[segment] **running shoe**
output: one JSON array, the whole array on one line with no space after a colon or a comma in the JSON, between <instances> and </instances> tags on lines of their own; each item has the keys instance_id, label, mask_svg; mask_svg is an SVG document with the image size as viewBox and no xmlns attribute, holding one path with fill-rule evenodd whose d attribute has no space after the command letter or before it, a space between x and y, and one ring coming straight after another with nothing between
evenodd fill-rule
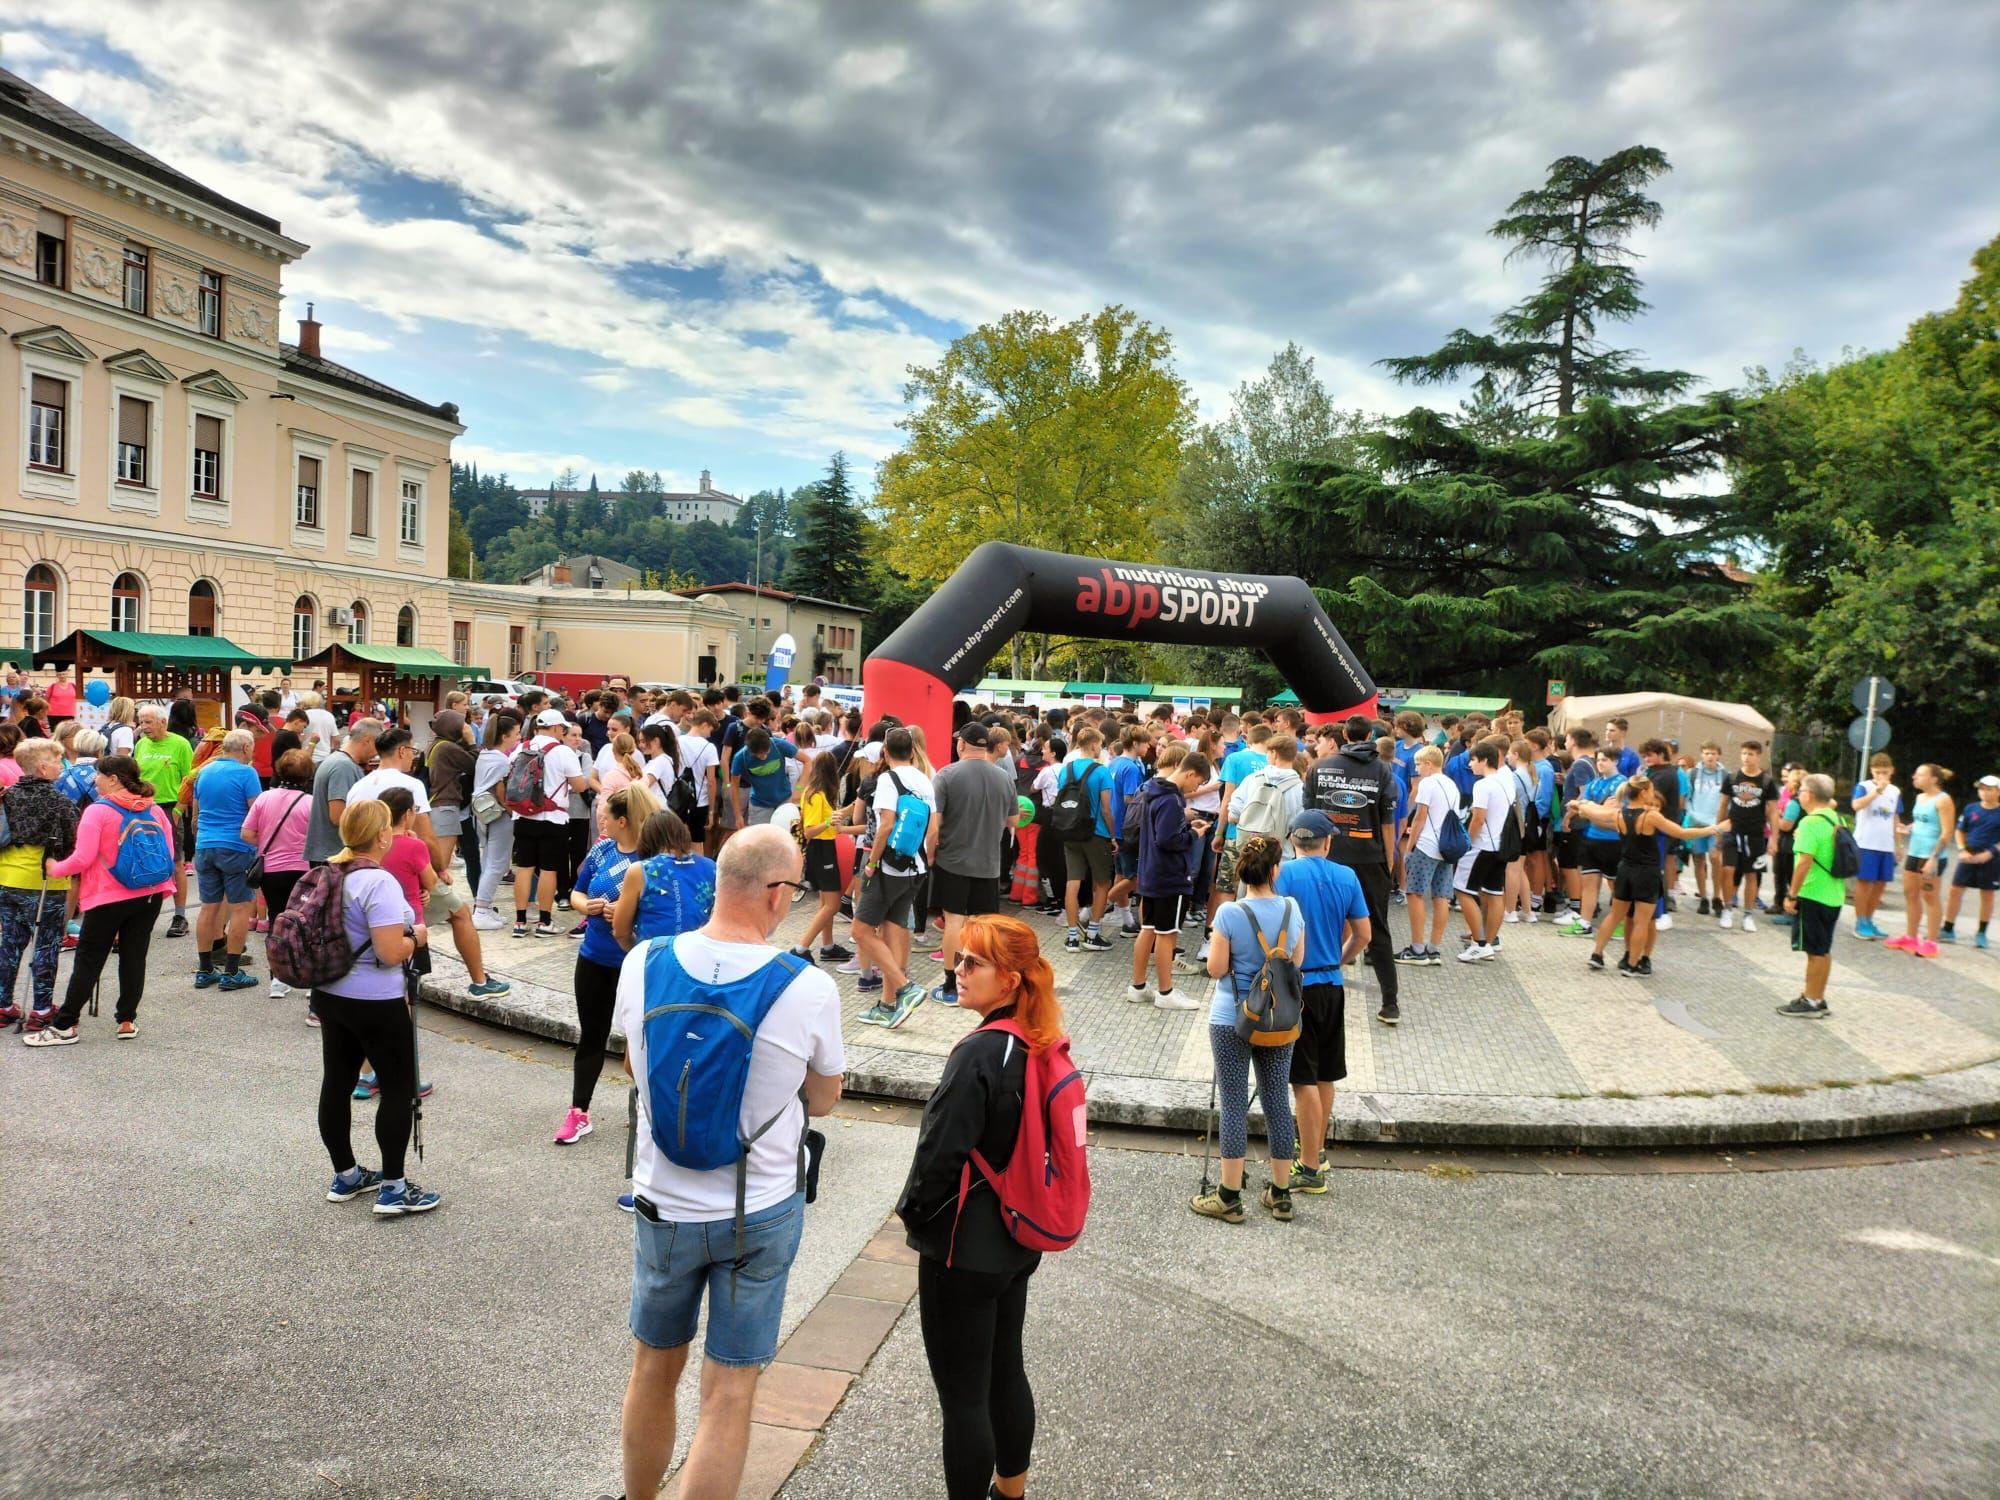
<instances>
[{"instance_id":1,"label":"running shoe","mask_svg":"<svg viewBox=\"0 0 2000 1500\"><path fill-rule=\"evenodd\" d=\"M352 1098L359 1101L373 1100L380 1092L377 1076L372 1070L361 1074L352 1092Z\"/></svg>"},{"instance_id":2,"label":"running shoe","mask_svg":"<svg viewBox=\"0 0 2000 1500\"><path fill-rule=\"evenodd\" d=\"M1316 1196L1326 1194L1329 1186L1325 1167L1310 1168L1295 1160L1290 1181L1290 1192Z\"/></svg>"},{"instance_id":3,"label":"running shoe","mask_svg":"<svg viewBox=\"0 0 2000 1500\"><path fill-rule=\"evenodd\" d=\"M813 953L809 947L794 945L787 950L790 956L808 963L813 962Z\"/></svg>"},{"instance_id":4,"label":"running shoe","mask_svg":"<svg viewBox=\"0 0 2000 1500\"><path fill-rule=\"evenodd\" d=\"M581 939L586 932L588 924L587 920L576 924L564 934L568 939Z\"/></svg>"},{"instance_id":5,"label":"running shoe","mask_svg":"<svg viewBox=\"0 0 2000 1500\"><path fill-rule=\"evenodd\" d=\"M1936 941L1941 944L1955 944L1957 940L1957 935L1954 929L1949 926L1941 927Z\"/></svg>"},{"instance_id":6,"label":"running shoe","mask_svg":"<svg viewBox=\"0 0 2000 1500\"><path fill-rule=\"evenodd\" d=\"M861 992L873 992L882 990L884 986L884 978L878 973L862 974L857 981L857 990Z\"/></svg>"},{"instance_id":7,"label":"running shoe","mask_svg":"<svg viewBox=\"0 0 2000 1500\"><path fill-rule=\"evenodd\" d=\"M1660 931L1667 931L1673 928L1673 919L1671 914L1661 914L1656 921L1656 929Z\"/></svg>"},{"instance_id":8,"label":"running shoe","mask_svg":"<svg viewBox=\"0 0 2000 1500\"><path fill-rule=\"evenodd\" d=\"M1240 1225L1245 1222L1245 1213L1240 1192L1233 1202L1223 1200L1219 1189L1211 1189L1195 1196L1190 1202L1190 1207L1196 1214L1216 1219L1226 1223Z\"/></svg>"},{"instance_id":9,"label":"running shoe","mask_svg":"<svg viewBox=\"0 0 2000 1500\"><path fill-rule=\"evenodd\" d=\"M257 987L257 981L253 974L237 971L224 973L218 981L218 987L223 990L234 991Z\"/></svg>"},{"instance_id":10,"label":"running shoe","mask_svg":"<svg viewBox=\"0 0 2000 1500\"><path fill-rule=\"evenodd\" d=\"M1786 1005L1776 1008L1776 1013L1786 1018L1823 1019L1829 1016L1830 1012L1824 1001L1814 1002L1801 995Z\"/></svg>"},{"instance_id":11,"label":"running shoe","mask_svg":"<svg viewBox=\"0 0 2000 1500\"><path fill-rule=\"evenodd\" d=\"M1071 929L1064 938L1065 951L1074 952L1080 951L1083 945L1082 937L1075 929Z\"/></svg>"},{"instance_id":12,"label":"running shoe","mask_svg":"<svg viewBox=\"0 0 2000 1500\"><path fill-rule=\"evenodd\" d=\"M1112 944L1103 937L1100 933L1094 932L1088 934L1083 938L1081 946L1084 951L1099 952L1111 951Z\"/></svg>"},{"instance_id":13,"label":"running shoe","mask_svg":"<svg viewBox=\"0 0 2000 1500\"><path fill-rule=\"evenodd\" d=\"M850 949L833 943L818 950L818 961L822 963L844 964L852 961L854 956Z\"/></svg>"},{"instance_id":14,"label":"running shoe","mask_svg":"<svg viewBox=\"0 0 2000 1500\"><path fill-rule=\"evenodd\" d=\"M305 1024L310 1028L321 1029L321 1020L308 1006L305 1016Z\"/></svg>"},{"instance_id":15,"label":"running shoe","mask_svg":"<svg viewBox=\"0 0 2000 1500\"><path fill-rule=\"evenodd\" d=\"M1720 927L1724 930L1730 930L1735 926L1736 914L1735 908L1726 906L1721 909L1720 920Z\"/></svg>"},{"instance_id":16,"label":"running shoe","mask_svg":"<svg viewBox=\"0 0 2000 1500\"><path fill-rule=\"evenodd\" d=\"M511 983L490 974L487 979L468 986L469 995L489 998L503 996L511 992Z\"/></svg>"},{"instance_id":17,"label":"running shoe","mask_svg":"<svg viewBox=\"0 0 2000 1500\"><path fill-rule=\"evenodd\" d=\"M1177 989L1161 993L1157 993L1152 1002L1154 1009L1170 1011L1185 1011L1200 1008L1201 1003L1187 996Z\"/></svg>"},{"instance_id":18,"label":"running shoe","mask_svg":"<svg viewBox=\"0 0 2000 1500\"><path fill-rule=\"evenodd\" d=\"M138 1037L138 1029L135 1021L121 1021L116 1024L115 1037L119 1040L132 1040Z\"/></svg>"},{"instance_id":19,"label":"running shoe","mask_svg":"<svg viewBox=\"0 0 2000 1500\"><path fill-rule=\"evenodd\" d=\"M537 938L554 938L559 934L552 920L545 919L532 930Z\"/></svg>"},{"instance_id":20,"label":"running shoe","mask_svg":"<svg viewBox=\"0 0 2000 1500\"><path fill-rule=\"evenodd\" d=\"M27 1030L23 1036L23 1044L32 1047L47 1047L75 1044L78 1040L78 1027L61 1028L51 1024Z\"/></svg>"},{"instance_id":21,"label":"running shoe","mask_svg":"<svg viewBox=\"0 0 2000 1500\"><path fill-rule=\"evenodd\" d=\"M11 1004L0 1005L0 1028L15 1026L21 1022L22 1014L19 1008Z\"/></svg>"},{"instance_id":22,"label":"running shoe","mask_svg":"<svg viewBox=\"0 0 2000 1500\"><path fill-rule=\"evenodd\" d=\"M555 1144L562 1145L573 1144L592 1132L593 1128L588 1112L571 1106L553 1139Z\"/></svg>"},{"instance_id":23,"label":"running shoe","mask_svg":"<svg viewBox=\"0 0 2000 1500\"><path fill-rule=\"evenodd\" d=\"M1588 968L1594 972L1603 972L1607 968L1602 954L1594 952L1587 959Z\"/></svg>"},{"instance_id":24,"label":"running shoe","mask_svg":"<svg viewBox=\"0 0 2000 1500\"><path fill-rule=\"evenodd\" d=\"M850 957L839 964L836 972L852 974L863 974L867 968L856 955L850 955Z\"/></svg>"},{"instance_id":25,"label":"running shoe","mask_svg":"<svg viewBox=\"0 0 2000 1500\"><path fill-rule=\"evenodd\" d=\"M218 971L211 969L197 969L193 975L193 986L197 989L204 989L215 987L220 981L222 977Z\"/></svg>"},{"instance_id":26,"label":"running shoe","mask_svg":"<svg viewBox=\"0 0 2000 1500\"><path fill-rule=\"evenodd\" d=\"M934 1001L941 1004L956 1007L959 1002L956 990L951 987L941 985L932 989L929 993L930 998Z\"/></svg>"},{"instance_id":27,"label":"running shoe","mask_svg":"<svg viewBox=\"0 0 2000 1500\"><path fill-rule=\"evenodd\" d=\"M1747 910L1742 914L1741 928L1743 932L1750 933L1756 930L1754 915Z\"/></svg>"},{"instance_id":28,"label":"running shoe","mask_svg":"<svg viewBox=\"0 0 2000 1500\"><path fill-rule=\"evenodd\" d=\"M350 1201L368 1192L380 1190L383 1180L381 1173L373 1169L357 1168L355 1178L344 1184L341 1175L335 1174L326 1196L327 1201L337 1203Z\"/></svg>"},{"instance_id":29,"label":"running shoe","mask_svg":"<svg viewBox=\"0 0 2000 1500\"><path fill-rule=\"evenodd\" d=\"M921 1004L927 991L919 984L912 981L905 984L895 995L888 1019L883 1023L888 1030L900 1027Z\"/></svg>"},{"instance_id":30,"label":"running shoe","mask_svg":"<svg viewBox=\"0 0 2000 1500\"><path fill-rule=\"evenodd\" d=\"M402 1189L398 1190L385 1185L381 1188L372 1211L375 1215L385 1217L404 1216L428 1211L438 1206L442 1196L437 1192L424 1189L413 1180L408 1180Z\"/></svg>"},{"instance_id":31,"label":"running shoe","mask_svg":"<svg viewBox=\"0 0 2000 1500\"><path fill-rule=\"evenodd\" d=\"M288 998L292 992L291 986L275 978L270 981L269 994L270 998L277 999Z\"/></svg>"},{"instance_id":32,"label":"running shoe","mask_svg":"<svg viewBox=\"0 0 2000 1500\"><path fill-rule=\"evenodd\" d=\"M475 930L484 931L494 931L501 930L507 925L505 919L494 909L490 907L475 906L472 921Z\"/></svg>"},{"instance_id":33,"label":"running shoe","mask_svg":"<svg viewBox=\"0 0 2000 1500\"><path fill-rule=\"evenodd\" d=\"M1576 936L1589 935L1591 928L1579 918L1573 917L1557 929L1559 935Z\"/></svg>"},{"instance_id":34,"label":"running shoe","mask_svg":"<svg viewBox=\"0 0 2000 1500\"><path fill-rule=\"evenodd\" d=\"M1140 1004L1150 1004L1155 997L1157 992L1149 982L1139 985L1127 986L1126 997L1129 1002Z\"/></svg>"},{"instance_id":35,"label":"running shoe","mask_svg":"<svg viewBox=\"0 0 2000 1500\"><path fill-rule=\"evenodd\" d=\"M1474 963L1486 956L1486 951L1482 944L1474 943L1468 943L1461 950L1457 956L1457 960L1462 963Z\"/></svg>"},{"instance_id":36,"label":"running shoe","mask_svg":"<svg viewBox=\"0 0 2000 1500\"><path fill-rule=\"evenodd\" d=\"M617 1206L623 1211L630 1214L636 1214L636 1195L628 1192L618 1195Z\"/></svg>"},{"instance_id":37,"label":"running shoe","mask_svg":"<svg viewBox=\"0 0 2000 1500\"><path fill-rule=\"evenodd\" d=\"M183 913L176 913L171 919L165 932L164 937L171 939L185 937L189 931L189 925Z\"/></svg>"},{"instance_id":38,"label":"running shoe","mask_svg":"<svg viewBox=\"0 0 2000 1500\"><path fill-rule=\"evenodd\" d=\"M892 1007L878 1003L863 1010L857 1018L859 1023L873 1025L886 1026L892 1011Z\"/></svg>"},{"instance_id":39,"label":"running shoe","mask_svg":"<svg viewBox=\"0 0 2000 1500\"><path fill-rule=\"evenodd\" d=\"M1633 977L1646 978L1652 977L1654 973L1649 954L1639 960L1632 968Z\"/></svg>"},{"instance_id":40,"label":"running shoe","mask_svg":"<svg viewBox=\"0 0 2000 1500\"><path fill-rule=\"evenodd\" d=\"M1396 952L1393 956L1395 962L1405 964L1422 965L1427 962L1426 951L1413 945L1407 945L1402 949Z\"/></svg>"},{"instance_id":41,"label":"running shoe","mask_svg":"<svg viewBox=\"0 0 2000 1500\"><path fill-rule=\"evenodd\" d=\"M80 934L67 932L62 937L60 946L62 951L73 951L80 946Z\"/></svg>"},{"instance_id":42,"label":"running shoe","mask_svg":"<svg viewBox=\"0 0 2000 1500\"><path fill-rule=\"evenodd\" d=\"M1699 898L1697 910L1697 915L1702 916L1707 916L1711 915L1711 905L1709 899L1705 896Z\"/></svg>"},{"instance_id":43,"label":"running shoe","mask_svg":"<svg viewBox=\"0 0 2000 1500\"><path fill-rule=\"evenodd\" d=\"M1885 948L1906 951L1915 951L1917 944L1917 939L1906 935L1899 935L1888 940L1884 943Z\"/></svg>"},{"instance_id":44,"label":"running shoe","mask_svg":"<svg viewBox=\"0 0 2000 1500\"><path fill-rule=\"evenodd\" d=\"M1635 977L1636 971L1628 958L1621 957L1616 967L1616 971L1619 977Z\"/></svg>"},{"instance_id":45,"label":"running shoe","mask_svg":"<svg viewBox=\"0 0 2000 1500\"><path fill-rule=\"evenodd\" d=\"M1400 1019L1399 1005L1394 1004L1384 1004L1377 1014L1377 1019L1384 1024L1392 1027L1398 1024Z\"/></svg>"},{"instance_id":46,"label":"running shoe","mask_svg":"<svg viewBox=\"0 0 2000 1500\"><path fill-rule=\"evenodd\" d=\"M1929 940L1921 940L1912 951L1918 956L1924 958L1934 958L1939 956L1940 947L1937 942Z\"/></svg>"},{"instance_id":47,"label":"running shoe","mask_svg":"<svg viewBox=\"0 0 2000 1500\"><path fill-rule=\"evenodd\" d=\"M529 934L528 924L523 920L517 920L514 925L512 936L518 939L525 939Z\"/></svg>"},{"instance_id":48,"label":"running shoe","mask_svg":"<svg viewBox=\"0 0 2000 1500\"><path fill-rule=\"evenodd\" d=\"M1989 946L1989 941L1987 931L1982 927L1974 936L1974 947L1979 950L1986 950Z\"/></svg>"},{"instance_id":49,"label":"running shoe","mask_svg":"<svg viewBox=\"0 0 2000 1500\"><path fill-rule=\"evenodd\" d=\"M1120 936L1127 939L1136 939L1141 929L1136 919L1129 918L1120 926Z\"/></svg>"},{"instance_id":50,"label":"running shoe","mask_svg":"<svg viewBox=\"0 0 2000 1500\"><path fill-rule=\"evenodd\" d=\"M1263 1190L1260 1199L1262 1205L1278 1222L1289 1222L1293 1216L1293 1207L1290 1189L1277 1187L1273 1184L1267 1184Z\"/></svg>"},{"instance_id":51,"label":"running shoe","mask_svg":"<svg viewBox=\"0 0 2000 1500\"><path fill-rule=\"evenodd\" d=\"M1518 924L1521 919L1518 911L1511 910L1506 912L1503 918L1504 922L1510 924Z\"/></svg>"}]
</instances>

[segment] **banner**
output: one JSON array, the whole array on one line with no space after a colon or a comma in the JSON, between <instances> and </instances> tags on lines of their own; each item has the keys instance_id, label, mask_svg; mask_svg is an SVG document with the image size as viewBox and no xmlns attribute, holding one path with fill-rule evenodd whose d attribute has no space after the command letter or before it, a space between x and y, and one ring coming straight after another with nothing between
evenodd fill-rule
<instances>
[{"instance_id":1,"label":"banner","mask_svg":"<svg viewBox=\"0 0 2000 1500\"><path fill-rule=\"evenodd\" d=\"M796 653L796 643L791 633L783 633L772 642L767 658L766 691L778 690L786 681Z\"/></svg>"}]
</instances>

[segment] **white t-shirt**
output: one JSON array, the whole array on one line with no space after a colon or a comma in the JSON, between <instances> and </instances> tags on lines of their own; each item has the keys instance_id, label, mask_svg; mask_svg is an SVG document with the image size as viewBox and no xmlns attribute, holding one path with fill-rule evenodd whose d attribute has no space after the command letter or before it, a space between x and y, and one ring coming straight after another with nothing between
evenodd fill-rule
<instances>
[{"instance_id":1,"label":"white t-shirt","mask_svg":"<svg viewBox=\"0 0 2000 1500\"><path fill-rule=\"evenodd\" d=\"M682 768L692 775L696 787L699 807L709 807L709 778L705 772L719 764L719 753L711 740L692 735L678 741L682 760Z\"/></svg>"},{"instance_id":2,"label":"white t-shirt","mask_svg":"<svg viewBox=\"0 0 2000 1500\"><path fill-rule=\"evenodd\" d=\"M339 747L340 741L338 726L330 711L322 707L305 710L308 721L308 746L316 763L324 760L326 756Z\"/></svg>"},{"instance_id":3,"label":"white t-shirt","mask_svg":"<svg viewBox=\"0 0 2000 1500\"><path fill-rule=\"evenodd\" d=\"M885 761L876 779L872 805L875 811L875 840L879 847L881 834L895 814L898 802L904 792L918 797L931 806L931 819L935 821L935 794L931 781L913 766L891 766ZM893 872L904 875L921 875L929 867L920 851L914 857L914 863L911 867ZM892 773L901 783L901 792L890 778Z\"/></svg>"},{"instance_id":4,"label":"white t-shirt","mask_svg":"<svg viewBox=\"0 0 2000 1500\"><path fill-rule=\"evenodd\" d=\"M1417 807L1425 808L1425 819L1415 841L1415 850L1433 859L1440 857L1437 836L1445 813L1458 811L1458 795L1456 786L1440 771L1421 778L1411 793L1411 813Z\"/></svg>"},{"instance_id":5,"label":"white t-shirt","mask_svg":"<svg viewBox=\"0 0 2000 1500\"><path fill-rule=\"evenodd\" d=\"M113 724L107 726L106 732L109 744L108 754L117 755L129 755L133 753L136 735L134 726L129 724Z\"/></svg>"},{"instance_id":6,"label":"white t-shirt","mask_svg":"<svg viewBox=\"0 0 2000 1500\"><path fill-rule=\"evenodd\" d=\"M782 1110L789 1112L752 1145L747 1161L745 1211L750 1214L780 1203L797 1190L798 1149L807 1116L797 1096L807 1070L826 1077L845 1074L839 995L831 976L810 967L788 985L758 1027L752 1049L738 1130L746 1137ZM634 1190L655 1204L664 1219L686 1223L733 1220L735 1212L735 1166L697 1172L675 1165L658 1150L650 1125L643 1015L649 1002L644 979L651 942L635 946L622 965L612 1021L625 1036L641 1114L632 1171ZM704 983L733 983L772 961L778 950L762 944L724 943L690 931L670 940L680 964Z\"/></svg>"},{"instance_id":7,"label":"white t-shirt","mask_svg":"<svg viewBox=\"0 0 2000 1500\"><path fill-rule=\"evenodd\" d=\"M1892 783L1866 808L1855 812L1855 840L1859 848L1892 854L1896 853L1896 819L1900 804L1900 788ZM1864 796L1875 788L1870 781L1856 788L1855 797Z\"/></svg>"},{"instance_id":8,"label":"white t-shirt","mask_svg":"<svg viewBox=\"0 0 2000 1500\"><path fill-rule=\"evenodd\" d=\"M596 753L593 764L596 773L601 779L608 775L617 765L616 755L608 739L606 745Z\"/></svg>"},{"instance_id":9,"label":"white t-shirt","mask_svg":"<svg viewBox=\"0 0 2000 1500\"><path fill-rule=\"evenodd\" d=\"M1472 840L1472 852L1497 851L1501 844L1504 820L1513 816L1515 805L1511 773L1500 770L1476 780L1472 796L1472 812L1485 808L1485 819L1477 837Z\"/></svg>"},{"instance_id":10,"label":"white t-shirt","mask_svg":"<svg viewBox=\"0 0 2000 1500\"><path fill-rule=\"evenodd\" d=\"M382 792L392 786L399 786L411 792L415 814L428 814L432 809L427 789L419 779L407 773L390 769L379 768L365 775L349 789L343 805L350 806L361 801L379 800Z\"/></svg>"},{"instance_id":11,"label":"white t-shirt","mask_svg":"<svg viewBox=\"0 0 2000 1500\"><path fill-rule=\"evenodd\" d=\"M1048 765L1038 772L1033 781L1033 786L1043 807L1052 807L1062 773L1062 767L1055 765Z\"/></svg>"},{"instance_id":12,"label":"white t-shirt","mask_svg":"<svg viewBox=\"0 0 2000 1500\"><path fill-rule=\"evenodd\" d=\"M664 799L667 790L678 774L678 768L673 758L663 754L649 758L644 764L643 774L646 781L659 797Z\"/></svg>"},{"instance_id":13,"label":"white t-shirt","mask_svg":"<svg viewBox=\"0 0 2000 1500\"><path fill-rule=\"evenodd\" d=\"M568 822L570 799L569 777L582 777L585 773L581 758L573 748L550 735L538 734L531 743L532 747L544 752L544 793L554 804L554 809L533 815L533 821L561 824Z\"/></svg>"}]
</instances>

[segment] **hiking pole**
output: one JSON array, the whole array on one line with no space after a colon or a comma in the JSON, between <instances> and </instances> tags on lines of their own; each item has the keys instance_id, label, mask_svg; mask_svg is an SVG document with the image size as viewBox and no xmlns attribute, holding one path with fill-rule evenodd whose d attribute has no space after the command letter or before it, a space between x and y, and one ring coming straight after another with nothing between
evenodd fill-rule
<instances>
[{"instance_id":1,"label":"hiking pole","mask_svg":"<svg viewBox=\"0 0 2000 1500\"><path fill-rule=\"evenodd\" d=\"M405 965L406 991L410 1022L412 1079L412 1143L420 1162L424 1160L422 1125L422 1084L416 1013L422 979L413 965Z\"/></svg>"},{"instance_id":2,"label":"hiking pole","mask_svg":"<svg viewBox=\"0 0 2000 1500\"><path fill-rule=\"evenodd\" d=\"M631 1180L635 1165L638 1085L635 1080L628 1091L628 1127L626 1144L624 1169L626 1178Z\"/></svg>"},{"instance_id":3,"label":"hiking pole","mask_svg":"<svg viewBox=\"0 0 2000 1500\"><path fill-rule=\"evenodd\" d=\"M1210 1155L1210 1137L1215 1115L1217 1092L1217 1080L1212 1071L1211 1084L1211 1096L1204 1120L1204 1152L1200 1191L1205 1197L1211 1190L1211 1185L1209 1169Z\"/></svg>"}]
</instances>

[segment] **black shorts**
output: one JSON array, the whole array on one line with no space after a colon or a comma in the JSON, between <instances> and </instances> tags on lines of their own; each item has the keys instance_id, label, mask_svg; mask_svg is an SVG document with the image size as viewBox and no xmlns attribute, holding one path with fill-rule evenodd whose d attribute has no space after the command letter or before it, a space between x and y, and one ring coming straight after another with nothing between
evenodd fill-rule
<instances>
[{"instance_id":1,"label":"black shorts","mask_svg":"<svg viewBox=\"0 0 2000 1500\"><path fill-rule=\"evenodd\" d=\"M710 810L706 805L692 809L683 821L693 842L699 844L705 840Z\"/></svg>"},{"instance_id":2,"label":"black shorts","mask_svg":"<svg viewBox=\"0 0 2000 1500\"><path fill-rule=\"evenodd\" d=\"M514 868L558 873L563 869L569 850L569 822L556 823L516 817L511 861Z\"/></svg>"},{"instance_id":3,"label":"black shorts","mask_svg":"<svg viewBox=\"0 0 2000 1500\"><path fill-rule=\"evenodd\" d=\"M814 838L806 842L804 860L804 874L807 883L815 893L838 892L841 888L838 854L835 839Z\"/></svg>"},{"instance_id":4,"label":"black shorts","mask_svg":"<svg viewBox=\"0 0 2000 1500\"><path fill-rule=\"evenodd\" d=\"M1719 836L1724 865L1737 869L1740 874L1747 875L1752 872L1756 860L1766 852L1768 842L1763 833L1744 833L1731 829Z\"/></svg>"},{"instance_id":5,"label":"black shorts","mask_svg":"<svg viewBox=\"0 0 2000 1500\"><path fill-rule=\"evenodd\" d=\"M1628 901L1640 906L1650 906L1658 901L1663 887L1662 870L1657 866L1620 863L1614 878L1613 897L1614 901Z\"/></svg>"},{"instance_id":6,"label":"black shorts","mask_svg":"<svg viewBox=\"0 0 2000 1500\"><path fill-rule=\"evenodd\" d=\"M1140 901L1141 931L1149 930L1164 938L1170 944L1176 941L1181 921L1186 912L1189 898L1185 893L1165 896L1141 896Z\"/></svg>"},{"instance_id":7,"label":"black shorts","mask_svg":"<svg viewBox=\"0 0 2000 1500\"><path fill-rule=\"evenodd\" d=\"M1289 1076L1290 1084L1300 1087L1340 1081L1346 1077L1344 1026L1344 984L1309 984L1304 986L1300 1033L1293 1046Z\"/></svg>"},{"instance_id":8,"label":"black shorts","mask_svg":"<svg viewBox=\"0 0 2000 1500\"><path fill-rule=\"evenodd\" d=\"M907 925L913 911L917 892L922 882L920 876L913 874L898 875L878 870L874 875L864 878L856 904L854 920L865 926Z\"/></svg>"},{"instance_id":9,"label":"black shorts","mask_svg":"<svg viewBox=\"0 0 2000 1500\"><path fill-rule=\"evenodd\" d=\"M1905 873L1923 875L1926 859L1935 859L1933 878L1943 875L1948 858L1941 849L1937 855L1928 857L1906 856L1903 868Z\"/></svg>"},{"instance_id":10,"label":"black shorts","mask_svg":"<svg viewBox=\"0 0 2000 1500\"><path fill-rule=\"evenodd\" d=\"M1961 857L1953 874L1952 883L1954 887L1984 892L2000 890L2000 857L1976 863L1968 862Z\"/></svg>"},{"instance_id":11,"label":"black shorts","mask_svg":"<svg viewBox=\"0 0 2000 1500\"><path fill-rule=\"evenodd\" d=\"M1581 870L1615 879L1619 864L1619 842L1614 839L1592 839L1586 836L1582 841Z\"/></svg>"},{"instance_id":12,"label":"black shorts","mask_svg":"<svg viewBox=\"0 0 2000 1500\"><path fill-rule=\"evenodd\" d=\"M1793 927L1793 948L1810 956L1826 956L1830 953L1841 907L1800 897L1797 901L1797 919Z\"/></svg>"},{"instance_id":13,"label":"black shorts","mask_svg":"<svg viewBox=\"0 0 2000 1500\"><path fill-rule=\"evenodd\" d=\"M944 913L967 917L997 913L999 902L999 878L966 876L938 867L931 872L930 907Z\"/></svg>"},{"instance_id":14,"label":"black shorts","mask_svg":"<svg viewBox=\"0 0 2000 1500\"><path fill-rule=\"evenodd\" d=\"M1583 868L1583 835L1579 829L1569 829L1556 832L1554 836L1554 848L1559 868L1575 870Z\"/></svg>"},{"instance_id":15,"label":"black shorts","mask_svg":"<svg viewBox=\"0 0 2000 1500\"><path fill-rule=\"evenodd\" d=\"M1496 850L1482 850L1475 853L1465 883L1458 889L1480 896L1499 896L1504 894L1508 861Z\"/></svg>"}]
</instances>

